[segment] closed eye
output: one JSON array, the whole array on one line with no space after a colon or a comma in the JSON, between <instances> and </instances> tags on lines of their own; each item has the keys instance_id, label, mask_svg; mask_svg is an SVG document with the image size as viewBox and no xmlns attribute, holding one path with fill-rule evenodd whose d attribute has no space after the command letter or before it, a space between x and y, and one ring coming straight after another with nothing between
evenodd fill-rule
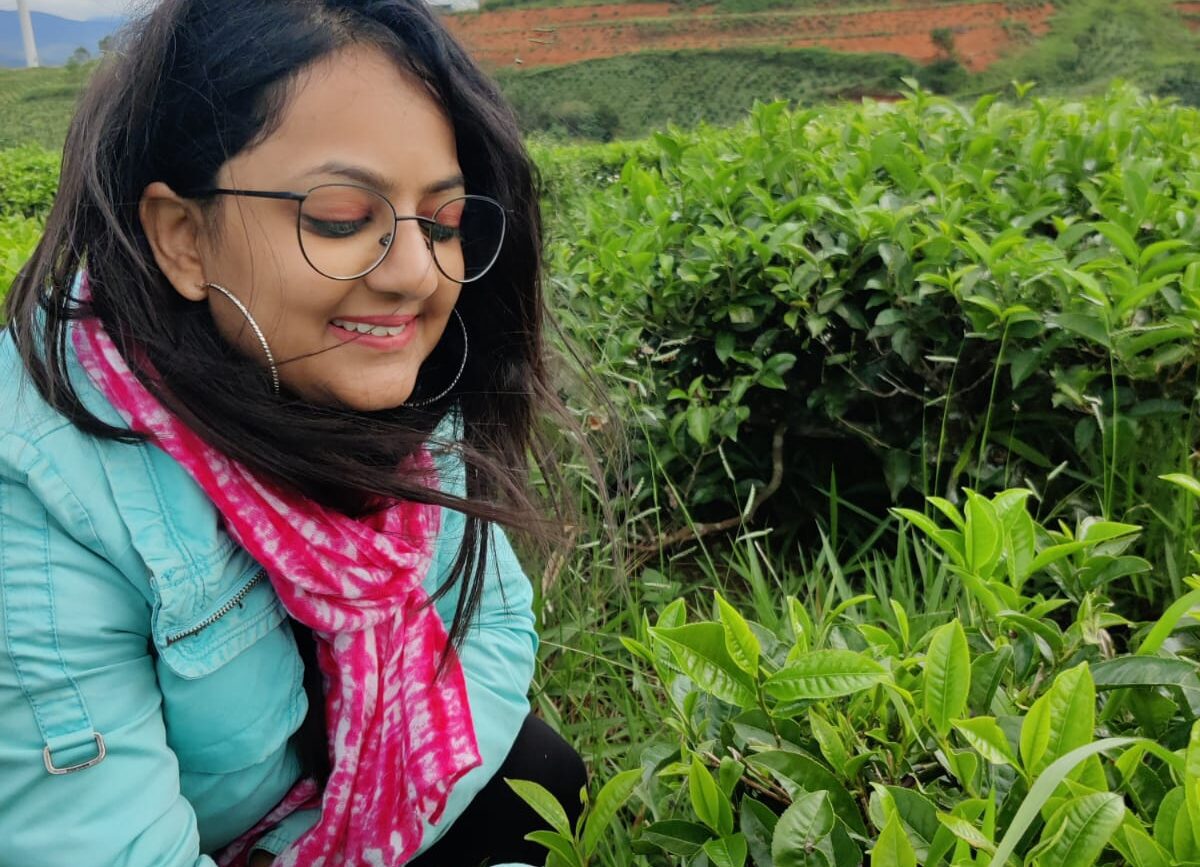
<instances>
[{"instance_id":1,"label":"closed eye","mask_svg":"<svg viewBox=\"0 0 1200 867\"><path fill-rule=\"evenodd\" d=\"M461 237L461 231L459 226L446 224L438 222L431 222L426 224L427 234L430 240L435 243L445 243L453 241Z\"/></svg>"},{"instance_id":2,"label":"closed eye","mask_svg":"<svg viewBox=\"0 0 1200 867\"><path fill-rule=\"evenodd\" d=\"M320 220L305 216L306 227L316 234L329 238L343 238L350 237L372 222L371 217L355 220Z\"/></svg>"}]
</instances>

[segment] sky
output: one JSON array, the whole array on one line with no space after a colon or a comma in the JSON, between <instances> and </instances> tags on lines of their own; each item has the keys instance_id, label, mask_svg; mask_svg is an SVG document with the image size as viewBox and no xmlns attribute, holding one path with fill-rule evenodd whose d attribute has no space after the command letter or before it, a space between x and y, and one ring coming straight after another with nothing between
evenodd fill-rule
<instances>
[{"instance_id":1,"label":"sky","mask_svg":"<svg viewBox=\"0 0 1200 867\"><path fill-rule=\"evenodd\" d=\"M77 20L125 15L134 7L141 4L145 0L28 0L28 6L31 12L41 12ZM14 11L17 7L16 0L0 0L0 10Z\"/></svg>"}]
</instances>

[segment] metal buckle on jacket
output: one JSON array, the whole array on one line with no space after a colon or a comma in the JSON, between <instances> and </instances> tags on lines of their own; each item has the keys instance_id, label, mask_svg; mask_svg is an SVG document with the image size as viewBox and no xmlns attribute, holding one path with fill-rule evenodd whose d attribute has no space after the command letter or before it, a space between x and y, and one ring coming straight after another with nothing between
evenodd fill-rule
<instances>
[{"instance_id":1,"label":"metal buckle on jacket","mask_svg":"<svg viewBox=\"0 0 1200 867\"><path fill-rule=\"evenodd\" d=\"M46 769L50 774L60 775L75 772L89 768L101 762L106 757L106 748L104 740L101 734L97 732L92 732L97 748L97 755L92 758L80 763L62 768L56 767L53 763L49 746L44 747L43 758Z\"/></svg>"}]
</instances>

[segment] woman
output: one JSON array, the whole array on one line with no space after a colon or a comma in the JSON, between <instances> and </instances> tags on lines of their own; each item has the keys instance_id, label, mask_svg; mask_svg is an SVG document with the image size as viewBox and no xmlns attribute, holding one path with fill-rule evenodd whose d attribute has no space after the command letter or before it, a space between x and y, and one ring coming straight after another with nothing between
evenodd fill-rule
<instances>
[{"instance_id":1,"label":"woman","mask_svg":"<svg viewBox=\"0 0 1200 867\"><path fill-rule=\"evenodd\" d=\"M538 524L525 483L534 417L555 402L542 366L539 214L530 165L509 109L421 0L242 2L235 0L166 0L129 28L119 53L99 68L69 130L59 191L43 240L9 296L0 371L0 866L268 864L468 865L537 860L539 848L522 840L537 820L508 790L504 778L537 779L571 807L585 778L577 754L529 712L527 696L536 645L529 584L496 522L534 529Z\"/></svg>"}]
</instances>

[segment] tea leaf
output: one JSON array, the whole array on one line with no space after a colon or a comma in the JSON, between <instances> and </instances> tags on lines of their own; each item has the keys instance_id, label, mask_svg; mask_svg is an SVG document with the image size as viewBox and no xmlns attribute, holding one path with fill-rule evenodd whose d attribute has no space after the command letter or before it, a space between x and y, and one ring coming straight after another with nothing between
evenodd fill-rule
<instances>
[{"instance_id":1,"label":"tea leaf","mask_svg":"<svg viewBox=\"0 0 1200 867\"><path fill-rule=\"evenodd\" d=\"M1120 825L1125 815L1125 807L1120 794L1097 792L1072 799L1057 810L1047 822L1043 837L1048 844L1036 857L1035 863L1040 867L1090 867L1095 864L1112 835Z\"/></svg>"},{"instance_id":2,"label":"tea leaf","mask_svg":"<svg viewBox=\"0 0 1200 867\"><path fill-rule=\"evenodd\" d=\"M715 867L743 867L748 853L746 838L740 832L709 841L702 846L704 852Z\"/></svg>"},{"instance_id":3,"label":"tea leaf","mask_svg":"<svg viewBox=\"0 0 1200 867\"><path fill-rule=\"evenodd\" d=\"M992 764L1006 764L1020 769L1020 763L1006 736L994 718L981 716L965 720L958 720L953 723L954 728L962 735L969 745Z\"/></svg>"},{"instance_id":4,"label":"tea leaf","mask_svg":"<svg viewBox=\"0 0 1200 867\"><path fill-rule=\"evenodd\" d=\"M746 839L750 857L755 865L770 867L773 863L771 852L772 840L779 818L772 810L753 798L745 797L741 800L739 826Z\"/></svg>"},{"instance_id":5,"label":"tea leaf","mask_svg":"<svg viewBox=\"0 0 1200 867\"><path fill-rule=\"evenodd\" d=\"M836 814L851 830L864 835L866 830L856 802L846 789L829 770L807 755L789 750L767 750L746 758L748 763L780 779L791 792L796 793L826 791Z\"/></svg>"},{"instance_id":6,"label":"tea leaf","mask_svg":"<svg viewBox=\"0 0 1200 867\"><path fill-rule=\"evenodd\" d=\"M693 756L688 776L689 793L694 811L701 821L719 835L730 833L732 829L732 814L728 799L724 797L708 769L697 756Z\"/></svg>"},{"instance_id":7,"label":"tea leaf","mask_svg":"<svg viewBox=\"0 0 1200 867\"><path fill-rule=\"evenodd\" d=\"M641 769L633 769L619 773L607 781L597 795L586 818L582 837L583 851L588 856L595 852L597 845L620 808L625 804L640 781L642 774Z\"/></svg>"},{"instance_id":8,"label":"tea leaf","mask_svg":"<svg viewBox=\"0 0 1200 867\"><path fill-rule=\"evenodd\" d=\"M730 657L726 644L725 631L719 623L703 622L671 628L653 627L650 634L669 646L683 672L694 681L699 688L727 702L741 706L755 705L755 694L753 681Z\"/></svg>"},{"instance_id":9,"label":"tea leaf","mask_svg":"<svg viewBox=\"0 0 1200 867\"><path fill-rule=\"evenodd\" d=\"M985 715L990 712L992 700L1004 676L1012 663L1013 650L1011 645L1003 645L995 650L978 656L972 663L971 690L969 697L969 707L976 714Z\"/></svg>"},{"instance_id":10,"label":"tea leaf","mask_svg":"<svg viewBox=\"0 0 1200 867\"><path fill-rule=\"evenodd\" d=\"M721 622L724 630L726 648L730 657L739 668L751 677L756 677L758 670L760 648L758 640L754 635L746 621L718 592L714 591L715 598L719 609Z\"/></svg>"},{"instance_id":11,"label":"tea leaf","mask_svg":"<svg viewBox=\"0 0 1200 867\"><path fill-rule=\"evenodd\" d=\"M795 800L780 817L776 825L771 847L771 854L776 867L825 867L833 858L826 858L821 849L827 849L832 857L832 851L828 838L834 828L835 816L826 791L804 794Z\"/></svg>"},{"instance_id":12,"label":"tea leaf","mask_svg":"<svg viewBox=\"0 0 1200 867\"><path fill-rule=\"evenodd\" d=\"M968 501L966 508L965 555L967 567L976 575L983 578L989 577L992 567L998 562L1001 551L1001 526L994 506L990 501L972 491L967 491Z\"/></svg>"},{"instance_id":13,"label":"tea leaf","mask_svg":"<svg viewBox=\"0 0 1200 867\"><path fill-rule=\"evenodd\" d=\"M979 829L962 817L943 813L937 813L937 820L957 838L965 842L972 847L988 852L995 852L995 846Z\"/></svg>"},{"instance_id":14,"label":"tea leaf","mask_svg":"<svg viewBox=\"0 0 1200 867\"><path fill-rule=\"evenodd\" d=\"M1035 702L1027 715L1021 731L1021 755L1027 772L1035 776L1061 756L1091 741L1095 726L1095 689L1086 663L1081 663L1057 676L1049 691Z\"/></svg>"},{"instance_id":15,"label":"tea leaf","mask_svg":"<svg viewBox=\"0 0 1200 867\"><path fill-rule=\"evenodd\" d=\"M700 824L680 820L670 819L653 823L644 829L639 839L656 846L671 854L689 857L699 851L705 842L711 839L711 831Z\"/></svg>"},{"instance_id":16,"label":"tea leaf","mask_svg":"<svg viewBox=\"0 0 1200 867\"><path fill-rule=\"evenodd\" d=\"M764 687L769 694L781 701L789 702L801 699L823 699L852 694L872 687L890 678L888 672L877 662L861 654L845 650L819 650L800 655L790 664L767 679Z\"/></svg>"},{"instance_id":17,"label":"tea leaf","mask_svg":"<svg viewBox=\"0 0 1200 867\"><path fill-rule=\"evenodd\" d=\"M892 813L881 831L871 852L871 867L916 867L916 854L904 831L898 813Z\"/></svg>"},{"instance_id":18,"label":"tea leaf","mask_svg":"<svg viewBox=\"0 0 1200 867\"><path fill-rule=\"evenodd\" d=\"M531 781L505 778L505 781L513 791L547 822L554 830L568 839L574 839L570 823L565 811L551 792L536 782Z\"/></svg>"},{"instance_id":19,"label":"tea leaf","mask_svg":"<svg viewBox=\"0 0 1200 867\"><path fill-rule=\"evenodd\" d=\"M962 716L965 710L970 689L971 666L965 634L959 621L954 620L934 631L926 658L926 665L924 677L924 704L925 712L939 735L944 737L949 733L952 720Z\"/></svg>"},{"instance_id":20,"label":"tea leaf","mask_svg":"<svg viewBox=\"0 0 1200 867\"><path fill-rule=\"evenodd\" d=\"M1171 867L1170 854L1157 843L1141 828L1127 821L1114 836L1114 844L1120 848L1133 867Z\"/></svg>"},{"instance_id":21,"label":"tea leaf","mask_svg":"<svg viewBox=\"0 0 1200 867\"><path fill-rule=\"evenodd\" d=\"M989 867L1004 867L1032 822L1036 819L1045 803L1072 770L1089 757L1111 749L1120 748L1147 740L1139 738L1117 737L1103 739L1075 749L1051 763L1036 780L1015 814L989 863Z\"/></svg>"},{"instance_id":22,"label":"tea leaf","mask_svg":"<svg viewBox=\"0 0 1200 867\"><path fill-rule=\"evenodd\" d=\"M544 830L536 830L525 835L525 839L545 847L564 865L571 867L581 867L581 862L579 856L574 849L571 838L567 838L556 832Z\"/></svg>"},{"instance_id":23,"label":"tea leaf","mask_svg":"<svg viewBox=\"0 0 1200 867\"><path fill-rule=\"evenodd\" d=\"M1171 473L1158 476L1158 478L1171 483L1187 491L1196 497L1200 498L1200 481L1190 475L1179 473Z\"/></svg>"},{"instance_id":24,"label":"tea leaf","mask_svg":"<svg viewBox=\"0 0 1200 867\"><path fill-rule=\"evenodd\" d=\"M814 709L809 709L808 718L813 736L816 740L824 757L835 770L843 773L850 760L848 751L836 727L829 722Z\"/></svg>"}]
</instances>

